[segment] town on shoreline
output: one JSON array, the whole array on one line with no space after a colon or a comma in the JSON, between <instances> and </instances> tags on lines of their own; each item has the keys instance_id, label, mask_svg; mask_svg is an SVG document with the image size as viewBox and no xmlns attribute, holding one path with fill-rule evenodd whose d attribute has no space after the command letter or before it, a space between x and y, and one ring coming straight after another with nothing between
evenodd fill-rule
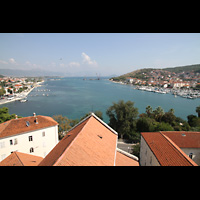
<instances>
[{"instance_id":1,"label":"town on shoreline","mask_svg":"<svg viewBox=\"0 0 200 200\"><path fill-rule=\"evenodd\" d=\"M181 71L176 73L172 71L168 71L159 69L143 69L141 70L137 70L127 74L117 77L110 78L109 80L115 83L126 84L135 86L134 90L135 89L162 94L171 93L176 97L176 96L180 96L184 98L193 99L200 98L200 72L199 70L193 71L195 70L187 71Z\"/></svg>"},{"instance_id":2,"label":"town on shoreline","mask_svg":"<svg viewBox=\"0 0 200 200\"><path fill-rule=\"evenodd\" d=\"M26 99L28 95L34 88L38 87L42 86L41 85L44 81L44 79L40 77L41 78L35 77L25 77L21 78L17 77L4 77L0 78L0 97L1 95L0 101L0 105L8 103L15 101L25 102L28 100Z\"/></svg>"}]
</instances>

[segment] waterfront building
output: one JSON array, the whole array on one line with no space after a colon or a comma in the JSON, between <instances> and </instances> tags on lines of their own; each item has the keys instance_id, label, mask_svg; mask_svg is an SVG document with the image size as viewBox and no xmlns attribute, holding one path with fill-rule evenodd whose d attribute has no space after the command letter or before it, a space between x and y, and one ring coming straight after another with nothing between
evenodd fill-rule
<instances>
[{"instance_id":1,"label":"waterfront building","mask_svg":"<svg viewBox=\"0 0 200 200\"><path fill-rule=\"evenodd\" d=\"M34 112L34 115L29 117L19 118L16 115L16 119L12 119L0 124L0 162L14 152L20 152L29 154L37 156L44 157L49 153L58 142L58 123L50 117L38 115L37 117Z\"/></svg>"},{"instance_id":2,"label":"waterfront building","mask_svg":"<svg viewBox=\"0 0 200 200\"><path fill-rule=\"evenodd\" d=\"M159 132L145 132L141 133L141 137L140 158L140 165L143 166L196 166L200 165L200 132L173 131L161 131Z\"/></svg>"}]
</instances>

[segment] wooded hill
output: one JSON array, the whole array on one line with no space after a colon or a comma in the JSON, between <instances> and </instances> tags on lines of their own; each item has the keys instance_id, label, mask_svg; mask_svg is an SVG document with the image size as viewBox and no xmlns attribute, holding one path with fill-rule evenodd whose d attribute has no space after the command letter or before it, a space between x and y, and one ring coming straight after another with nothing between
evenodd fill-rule
<instances>
[{"instance_id":1,"label":"wooded hill","mask_svg":"<svg viewBox=\"0 0 200 200\"><path fill-rule=\"evenodd\" d=\"M144 77L144 74L148 74L149 73L153 70L160 71L164 76L165 72L169 72L173 73L173 72L177 74L178 73L185 72L189 72L200 73L200 64L196 64L194 65L181 66L170 68L164 68L160 69L156 68L146 68L133 71L117 77L112 77L113 80L117 81L124 80L128 77L136 78L141 79L145 78Z\"/></svg>"}]
</instances>

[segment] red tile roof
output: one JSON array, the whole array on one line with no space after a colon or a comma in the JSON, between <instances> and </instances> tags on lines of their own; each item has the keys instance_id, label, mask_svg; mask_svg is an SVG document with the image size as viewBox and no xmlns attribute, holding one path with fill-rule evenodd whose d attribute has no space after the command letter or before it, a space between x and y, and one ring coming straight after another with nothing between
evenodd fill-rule
<instances>
[{"instance_id":1,"label":"red tile roof","mask_svg":"<svg viewBox=\"0 0 200 200\"><path fill-rule=\"evenodd\" d=\"M144 139L153 153L157 159L161 166L197 166L197 164L184 153L175 143L164 134L161 132L143 132L141 134Z\"/></svg>"},{"instance_id":2,"label":"red tile roof","mask_svg":"<svg viewBox=\"0 0 200 200\"><path fill-rule=\"evenodd\" d=\"M162 131L161 133L165 135L173 141L178 147L183 148L200 148L200 132L195 132L179 131Z\"/></svg>"},{"instance_id":3,"label":"red tile roof","mask_svg":"<svg viewBox=\"0 0 200 200\"><path fill-rule=\"evenodd\" d=\"M36 130L53 126L58 125L58 123L54 120L51 117L38 115L39 116L34 117L34 116L27 117L15 119L12 119L6 122L0 124L0 138L7 137L14 135L20 134L26 132L28 132ZM26 125L27 120L29 122L29 126ZM39 123L35 123L36 117L38 122Z\"/></svg>"},{"instance_id":4,"label":"red tile roof","mask_svg":"<svg viewBox=\"0 0 200 200\"><path fill-rule=\"evenodd\" d=\"M137 158L131 154L130 154L119 149L117 149L116 160L116 166L139 166L139 163Z\"/></svg>"},{"instance_id":5,"label":"red tile roof","mask_svg":"<svg viewBox=\"0 0 200 200\"><path fill-rule=\"evenodd\" d=\"M58 166L114 166L116 161L117 163L125 158L120 158L120 155L118 154L118 160L116 160L116 156L117 152L116 150L117 146L117 140L118 134L111 128L101 120L96 116L96 115L92 114L86 118L68 132L68 133L41 162L38 166L53 166L51 165ZM130 166L130 159L126 158L126 164Z\"/></svg>"},{"instance_id":6,"label":"red tile roof","mask_svg":"<svg viewBox=\"0 0 200 200\"><path fill-rule=\"evenodd\" d=\"M10 154L10 155L0 162L0 166L36 166L41 162L43 158L38 156L28 154L19 152L14 152Z\"/></svg>"}]
</instances>

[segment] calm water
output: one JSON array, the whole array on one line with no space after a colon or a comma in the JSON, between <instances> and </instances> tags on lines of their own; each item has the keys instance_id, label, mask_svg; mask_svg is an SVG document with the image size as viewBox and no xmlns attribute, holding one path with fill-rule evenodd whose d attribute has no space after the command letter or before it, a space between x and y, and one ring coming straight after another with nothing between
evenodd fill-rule
<instances>
[{"instance_id":1,"label":"calm water","mask_svg":"<svg viewBox=\"0 0 200 200\"><path fill-rule=\"evenodd\" d=\"M175 97L170 94L160 94L137 90L134 90L132 86L122 85L115 83L113 83L105 79L99 80L84 80L81 78L62 78L62 79L53 81L53 80L46 81L41 87L36 88L29 94L27 103L21 103L17 101L2 105L0 107L8 106L10 114L14 113L20 116L31 116L34 111L38 115L44 115L51 116L59 114L66 116L71 119L81 118L85 113L92 111L99 110L103 112L103 117L105 122L108 123L108 118L106 114L107 108L112 105L112 102L117 102L122 99L126 101L130 100L135 102L135 107L137 107L140 113L145 112L145 108L149 105L154 109L160 105L166 112L171 108L175 108L175 115L187 120L187 115L192 114L196 114L195 110L200 104L200 99L193 100L179 97ZM49 91L37 91L39 90L51 90Z\"/></svg>"}]
</instances>

